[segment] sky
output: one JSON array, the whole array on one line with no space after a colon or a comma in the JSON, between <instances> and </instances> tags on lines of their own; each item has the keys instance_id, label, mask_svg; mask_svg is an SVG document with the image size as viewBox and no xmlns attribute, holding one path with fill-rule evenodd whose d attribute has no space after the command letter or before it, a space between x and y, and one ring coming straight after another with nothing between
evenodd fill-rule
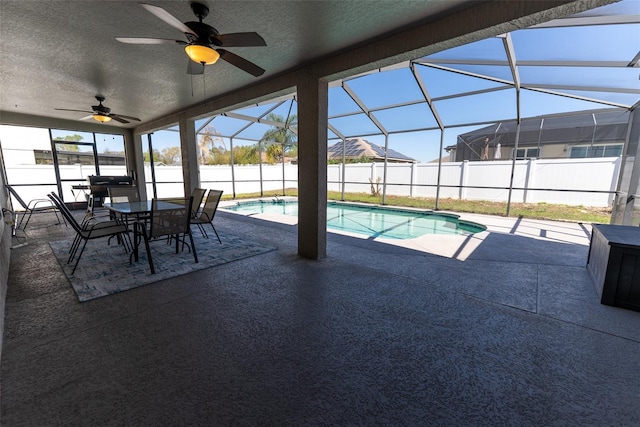
<instances>
[{"instance_id":1,"label":"sky","mask_svg":"<svg viewBox=\"0 0 640 427\"><path fill-rule=\"evenodd\" d=\"M328 103L329 125L348 138L361 137L372 143L382 146L388 143L389 147L423 163L436 160L440 153L441 135L444 148L456 144L458 135L503 120L516 119L517 95L511 71L507 65L507 55L503 37L494 37L433 54L425 59L434 66L415 65L415 75L408 64L331 83ZM533 28L515 31L509 34L518 66L518 76L523 87L543 87L548 91L570 95L562 96L525 89L520 90L520 111L523 118L543 115L632 105L640 100L640 68L623 66L613 67L593 66L598 61L612 61L622 64L630 62L640 51L640 24ZM254 144L271 126L256 123L241 131L247 125L246 121L228 117L216 117L211 124L223 136L234 136L234 146ZM274 102L235 111L255 118L271 112L284 118L289 114L297 114L296 102L287 101L280 105ZM640 0L624 0L618 3L588 12L592 15L623 11L627 14L640 15ZM171 146L179 146L179 135L176 125L173 130L156 131L152 136L154 148L159 150ZM107 135L96 135L101 145L117 152L120 142ZM520 63L520 61L585 61L576 66L543 66L538 62ZM425 97L429 97L445 129L443 135ZM329 130L328 145L340 142L338 136ZM609 105L572 98L571 96L606 101ZM229 147L229 138L223 138L224 146ZM483 66L472 61L485 61ZM376 126L374 120L381 124L383 129Z\"/></svg>"},{"instance_id":2,"label":"sky","mask_svg":"<svg viewBox=\"0 0 640 427\"><path fill-rule=\"evenodd\" d=\"M0 141L4 150L8 149L17 150L26 148L29 150L37 149L44 150L51 150L51 138L63 138L67 135L78 135L82 136L81 142L93 142L94 133L88 132L59 130L51 129L51 137L48 129L42 128L35 128L4 125L0 125ZM95 133L95 141L100 152L110 151L113 152L120 152L124 150L124 141L122 135L107 134ZM91 148L86 149L91 151Z\"/></svg>"},{"instance_id":3,"label":"sky","mask_svg":"<svg viewBox=\"0 0 640 427\"><path fill-rule=\"evenodd\" d=\"M443 147L455 145L458 135L503 120L514 120L517 113L517 95L507 57L503 37L494 37L434 54L424 59L433 63L435 67L415 65L417 79L408 66L396 67L330 84L329 97L329 124L346 137L361 137L382 147L388 141L389 147L421 162L429 162L438 158L441 135L437 121L425 100L425 95L430 98L444 127ZM592 110L620 106L629 107L640 100L639 67L605 67L597 61L612 61L621 64L628 64L640 51L640 24L532 28L515 31L509 34L518 66L518 76L523 88L520 92L520 110L522 118L576 111ZM270 127L257 123L235 136L248 122L219 116L211 123L220 134L234 137L234 145L254 144ZM624 1L585 13L590 15L619 13L640 15L640 0ZM165 144L178 144L177 133L154 134L154 147L161 147ZM237 110L241 114L258 117L277 104L269 104ZM574 61L574 66L549 66L531 61ZM273 110L283 117L288 116L290 101ZM525 89L529 87L541 87L549 92L569 95L563 96ZM341 141L331 130L328 136L328 145ZM492 65L474 65L473 61L494 61ZM602 104L572 97L607 101ZM383 130L377 127L371 117L383 125ZM297 114L295 101L291 113ZM419 81L427 91L423 95ZM446 63L454 59L459 63ZM530 61L521 66L520 61Z\"/></svg>"}]
</instances>

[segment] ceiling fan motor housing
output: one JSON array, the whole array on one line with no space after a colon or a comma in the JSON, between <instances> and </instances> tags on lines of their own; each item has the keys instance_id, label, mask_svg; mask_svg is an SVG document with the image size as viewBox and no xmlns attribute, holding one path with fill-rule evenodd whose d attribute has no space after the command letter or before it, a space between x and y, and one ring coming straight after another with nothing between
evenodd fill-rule
<instances>
[{"instance_id":1,"label":"ceiling fan motor housing","mask_svg":"<svg viewBox=\"0 0 640 427\"><path fill-rule=\"evenodd\" d=\"M185 25L189 27L193 32L197 34L197 37L190 33L184 33L190 43L197 43L209 45L221 45L214 37L220 33L216 29L211 26L201 22L190 21L192 22L185 22Z\"/></svg>"},{"instance_id":2,"label":"ceiling fan motor housing","mask_svg":"<svg viewBox=\"0 0 640 427\"><path fill-rule=\"evenodd\" d=\"M99 105L95 106L92 106L92 108L95 113L99 113L105 115L109 115L111 109L107 107L102 105L102 103L105 99L105 97L101 96L97 96L94 98L99 101Z\"/></svg>"}]
</instances>

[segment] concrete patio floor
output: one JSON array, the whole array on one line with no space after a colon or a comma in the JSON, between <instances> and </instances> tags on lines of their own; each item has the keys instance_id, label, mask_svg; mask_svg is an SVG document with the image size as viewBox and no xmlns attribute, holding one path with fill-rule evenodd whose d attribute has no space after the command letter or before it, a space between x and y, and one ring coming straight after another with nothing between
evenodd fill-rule
<instances>
[{"instance_id":1,"label":"concrete patio floor","mask_svg":"<svg viewBox=\"0 0 640 427\"><path fill-rule=\"evenodd\" d=\"M233 234L277 245L279 250L80 304L46 243L72 231L41 218L27 229L29 245L12 250L2 358L1 425L505 425L640 425L640 313L599 304L597 293L585 268L591 225L472 215L462 217L488 225L488 231L464 240L425 237L400 244L329 233L327 259L312 261L297 257L297 226L218 212L215 226L222 237Z\"/></svg>"}]
</instances>

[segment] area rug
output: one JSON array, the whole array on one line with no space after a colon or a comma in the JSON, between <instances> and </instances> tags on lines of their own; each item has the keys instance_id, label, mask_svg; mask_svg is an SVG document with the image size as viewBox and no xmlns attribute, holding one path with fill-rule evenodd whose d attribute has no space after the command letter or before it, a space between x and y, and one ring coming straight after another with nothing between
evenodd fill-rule
<instances>
[{"instance_id":1,"label":"area rug","mask_svg":"<svg viewBox=\"0 0 640 427\"><path fill-rule=\"evenodd\" d=\"M184 252L175 253L175 246L159 241L151 242L151 252L156 274L151 274L143 242L139 251L139 261L129 264L129 256L122 247L114 242L108 244L106 238L89 241L76 270L72 276L73 263L67 265L68 251L71 245L71 240L55 241L49 243L52 250L76 294L79 301L82 302L128 290L195 271L220 265L261 254L277 249L278 248L246 240L236 236L221 235L222 245L215 237L206 239L194 232L194 238L199 262L195 263L192 254L185 248Z\"/></svg>"}]
</instances>

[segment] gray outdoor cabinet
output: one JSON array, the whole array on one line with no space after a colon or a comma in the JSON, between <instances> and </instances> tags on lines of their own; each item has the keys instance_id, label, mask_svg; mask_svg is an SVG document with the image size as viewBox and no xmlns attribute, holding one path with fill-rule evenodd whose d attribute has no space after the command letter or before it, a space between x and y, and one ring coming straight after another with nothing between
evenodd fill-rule
<instances>
[{"instance_id":1,"label":"gray outdoor cabinet","mask_svg":"<svg viewBox=\"0 0 640 427\"><path fill-rule=\"evenodd\" d=\"M640 227L633 226L594 224L587 263L587 269L594 283L602 304L620 307L640 312Z\"/></svg>"}]
</instances>

